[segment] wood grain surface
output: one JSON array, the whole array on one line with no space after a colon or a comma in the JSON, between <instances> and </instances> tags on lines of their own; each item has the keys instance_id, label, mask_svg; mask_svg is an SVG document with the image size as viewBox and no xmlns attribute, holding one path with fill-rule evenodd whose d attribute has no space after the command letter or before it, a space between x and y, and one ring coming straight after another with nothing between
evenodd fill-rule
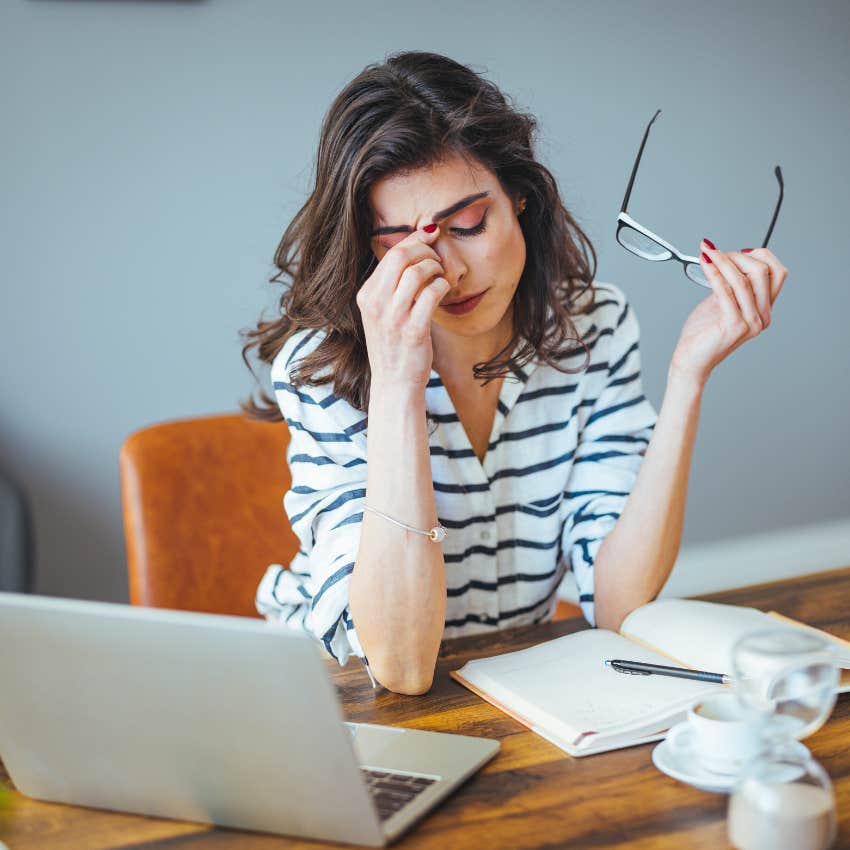
<instances>
[{"instance_id":1,"label":"wood grain surface","mask_svg":"<svg viewBox=\"0 0 850 850\"><path fill-rule=\"evenodd\" d=\"M356 659L343 669L327 662L349 720L500 738L502 747L498 755L394 846L401 848L520 850L527 848L623 848L673 850L729 847L726 830L727 796L699 791L661 774L651 763L653 743L576 760L479 699L447 675L470 659L519 648L588 627L580 618L446 641L441 648L433 689L425 696L409 697L373 689ZM336 845L33 801L13 791L10 805L0 813L0 838L12 850L179 850L341 847ZM850 640L850 567L794 579L698 597L779 612ZM805 743L833 780L839 819L838 848L850 848L850 694L842 694L828 723ZM12 786L0 763L0 785Z\"/></svg>"}]
</instances>

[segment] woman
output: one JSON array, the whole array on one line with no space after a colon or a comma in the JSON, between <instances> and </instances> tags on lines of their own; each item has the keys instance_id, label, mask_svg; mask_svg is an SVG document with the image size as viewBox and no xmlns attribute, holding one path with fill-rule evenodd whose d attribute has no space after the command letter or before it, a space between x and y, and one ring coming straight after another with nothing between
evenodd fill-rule
<instances>
[{"instance_id":1,"label":"woman","mask_svg":"<svg viewBox=\"0 0 850 850\"><path fill-rule=\"evenodd\" d=\"M429 690L441 638L540 621L552 615L558 586L567 568L575 573L583 613L590 624L616 630L627 613L657 596L674 565L681 537L688 473L703 389L712 369L743 342L764 330L787 271L768 250L721 252L705 239L701 264L714 290L688 317L673 356L659 414L641 392L638 321L619 287L595 282L596 252L561 200L553 176L532 154L533 117L514 110L495 86L468 68L440 55L409 51L367 68L337 96L322 125L314 190L283 236L274 261L291 282L280 299L281 315L248 332L248 344L271 369L275 395L245 406L253 415L289 423L292 484L283 505L302 547L287 570L271 565L257 591L257 609L268 618L311 631L342 664L354 653L385 688L414 695Z\"/></svg>"}]
</instances>

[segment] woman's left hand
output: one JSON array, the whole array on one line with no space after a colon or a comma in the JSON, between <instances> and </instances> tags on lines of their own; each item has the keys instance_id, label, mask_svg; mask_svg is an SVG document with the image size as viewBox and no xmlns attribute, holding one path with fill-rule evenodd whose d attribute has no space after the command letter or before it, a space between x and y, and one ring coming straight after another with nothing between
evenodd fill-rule
<instances>
[{"instance_id":1,"label":"woman's left hand","mask_svg":"<svg viewBox=\"0 0 850 850\"><path fill-rule=\"evenodd\" d=\"M772 306L786 279L787 270L768 248L757 248L746 252L738 251L722 252L704 241L701 245L701 267L712 287L713 293L699 303L688 318L683 328L670 365L670 373L694 380L702 388L715 367L743 343L765 330L770 324Z\"/></svg>"}]
</instances>

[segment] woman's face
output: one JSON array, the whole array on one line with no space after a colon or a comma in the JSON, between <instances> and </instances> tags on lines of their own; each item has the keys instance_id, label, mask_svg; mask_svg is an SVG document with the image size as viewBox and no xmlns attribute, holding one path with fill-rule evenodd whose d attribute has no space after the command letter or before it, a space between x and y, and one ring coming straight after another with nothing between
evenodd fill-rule
<instances>
[{"instance_id":1,"label":"woman's face","mask_svg":"<svg viewBox=\"0 0 850 850\"><path fill-rule=\"evenodd\" d=\"M497 177L483 166L455 154L439 164L401 176L391 176L378 181L370 190L370 201L373 217L372 249L379 262L390 248L415 230L434 221L440 225L439 236L431 245L440 257L450 289L434 312L433 322L450 333L470 337L500 329L509 333L512 313L509 309L525 265L526 247L514 202L503 190ZM483 293L474 309L464 313L450 312L443 304ZM456 209L443 218L434 218L450 208Z\"/></svg>"}]
</instances>

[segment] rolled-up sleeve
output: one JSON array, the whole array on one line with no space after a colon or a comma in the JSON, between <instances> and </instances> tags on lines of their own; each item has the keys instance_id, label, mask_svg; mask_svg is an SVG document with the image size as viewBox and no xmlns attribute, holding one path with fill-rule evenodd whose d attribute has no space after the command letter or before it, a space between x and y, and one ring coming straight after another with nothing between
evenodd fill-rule
<instances>
[{"instance_id":1,"label":"rolled-up sleeve","mask_svg":"<svg viewBox=\"0 0 850 850\"><path fill-rule=\"evenodd\" d=\"M273 364L272 377L275 395L290 432L286 460L291 472L291 485L283 499L284 512L301 545L288 570L277 564L269 566L256 592L256 608L268 620L303 629L314 635L340 664L345 664L351 654L364 658L349 608L349 584L360 540L367 476L364 414L333 394L330 384L308 388L291 386L287 372L288 350L284 349Z\"/></svg>"},{"instance_id":2,"label":"rolled-up sleeve","mask_svg":"<svg viewBox=\"0 0 850 850\"><path fill-rule=\"evenodd\" d=\"M594 600L594 561L602 542L614 526L633 487L657 419L656 411L642 389L638 320L622 292L614 287L610 287L619 302L612 310L613 327L599 373L604 377L596 390L598 394L581 429L574 462L565 493L567 507L562 533L562 550L568 558L577 585L581 610L589 623L595 625Z\"/></svg>"}]
</instances>

